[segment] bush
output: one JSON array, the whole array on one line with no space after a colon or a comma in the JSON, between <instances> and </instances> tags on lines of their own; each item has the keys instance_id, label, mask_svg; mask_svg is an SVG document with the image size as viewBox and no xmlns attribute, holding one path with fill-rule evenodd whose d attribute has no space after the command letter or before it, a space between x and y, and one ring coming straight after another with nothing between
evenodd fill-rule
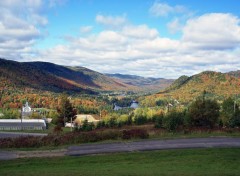
<instances>
[{"instance_id":1,"label":"bush","mask_svg":"<svg viewBox=\"0 0 240 176\"><path fill-rule=\"evenodd\" d=\"M155 128L162 128L163 126L163 121L164 115L161 113L160 115L156 115L154 119L155 123Z\"/></svg>"},{"instance_id":2,"label":"bush","mask_svg":"<svg viewBox=\"0 0 240 176\"><path fill-rule=\"evenodd\" d=\"M137 125L142 125L146 123L147 123L147 117L142 115L138 116L134 118L134 123Z\"/></svg>"},{"instance_id":3,"label":"bush","mask_svg":"<svg viewBox=\"0 0 240 176\"><path fill-rule=\"evenodd\" d=\"M163 127L167 129L169 131L174 132L181 126L183 126L184 118L184 114L182 112L178 112L174 110L170 112L163 118Z\"/></svg>"},{"instance_id":4,"label":"bush","mask_svg":"<svg viewBox=\"0 0 240 176\"><path fill-rule=\"evenodd\" d=\"M235 127L240 126L240 111L238 105L233 102L235 101L231 98L229 98L225 100L224 101L222 105L221 118L221 120L223 124L223 126L227 127L231 127L231 128Z\"/></svg>"},{"instance_id":5,"label":"bush","mask_svg":"<svg viewBox=\"0 0 240 176\"><path fill-rule=\"evenodd\" d=\"M130 130L123 130L122 133L122 139L127 139L136 138L145 139L149 137L149 135L146 130L140 129L132 129Z\"/></svg>"},{"instance_id":6,"label":"bush","mask_svg":"<svg viewBox=\"0 0 240 176\"><path fill-rule=\"evenodd\" d=\"M147 121L147 110L146 108L144 109L139 108L135 110L134 113L134 123L137 125L141 125L147 123L148 119Z\"/></svg>"},{"instance_id":7,"label":"bush","mask_svg":"<svg viewBox=\"0 0 240 176\"><path fill-rule=\"evenodd\" d=\"M218 122L219 114L219 110L220 108L218 104L215 100L205 100L204 96L203 98L199 98L194 102L190 105L188 114L189 116L191 125L197 127L208 127L213 128L216 123Z\"/></svg>"},{"instance_id":8,"label":"bush","mask_svg":"<svg viewBox=\"0 0 240 176\"><path fill-rule=\"evenodd\" d=\"M117 126L117 122L115 117L111 117L111 119L110 117L108 121L107 119L106 126L112 128Z\"/></svg>"},{"instance_id":9,"label":"bush","mask_svg":"<svg viewBox=\"0 0 240 176\"><path fill-rule=\"evenodd\" d=\"M83 121L82 125L81 125L77 128L74 129L77 131L92 131L95 127L95 125L91 122L90 124L87 119Z\"/></svg>"},{"instance_id":10,"label":"bush","mask_svg":"<svg viewBox=\"0 0 240 176\"><path fill-rule=\"evenodd\" d=\"M106 126L104 121L100 121L97 123L96 129L97 127L97 129L102 128Z\"/></svg>"},{"instance_id":11,"label":"bush","mask_svg":"<svg viewBox=\"0 0 240 176\"><path fill-rule=\"evenodd\" d=\"M24 148L28 147L35 148L45 146L56 146L74 144L93 142L101 141L106 140L115 140L120 138L125 139L138 138L145 139L143 138L148 138L148 134L147 131L140 129L135 129L133 130L122 130L124 131L116 130L107 130L98 132L94 131L84 132L71 132L63 134L62 133L56 134L51 134L47 136L42 137L38 136L35 137L33 136L20 137L12 139L10 138L4 138L0 139L0 148Z\"/></svg>"}]
</instances>

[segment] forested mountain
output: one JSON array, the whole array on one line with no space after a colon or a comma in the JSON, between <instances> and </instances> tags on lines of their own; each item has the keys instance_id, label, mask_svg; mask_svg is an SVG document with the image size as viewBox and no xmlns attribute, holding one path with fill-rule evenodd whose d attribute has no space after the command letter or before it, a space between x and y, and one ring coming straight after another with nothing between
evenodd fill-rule
<instances>
[{"instance_id":1,"label":"forested mountain","mask_svg":"<svg viewBox=\"0 0 240 176\"><path fill-rule=\"evenodd\" d=\"M52 63L42 62L29 62L26 64L29 64L45 72L53 75L57 77L62 78L61 79L74 84L80 87L89 89L98 90L105 90L109 91L118 90L133 90L136 88L115 80L106 76L105 75L87 68L81 67L74 67L57 65Z\"/></svg>"},{"instance_id":2,"label":"forested mountain","mask_svg":"<svg viewBox=\"0 0 240 176\"><path fill-rule=\"evenodd\" d=\"M25 89L27 88L46 91L56 92L60 92L65 91L69 92L90 93L94 93L94 91L105 90L134 90L135 87L117 81L102 74L88 69L83 67L67 67L45 62L19 62L0 59L0 71L1 87L7 86L8 88L13 87L21 89Z\"/></svg>"},{"instance_id":3,"label":"forested mountain","mask_svg":"<svg viewBox=\"0 0 240 176\"><path fill-rule=\"evenodd\" d=\"M145 91L157 91L162 90L166 88L172 84L174 80L172 79L157 78L147 77L147 78L139 76L133 75L115 74L105 74L108 76L116 79L117 80L129 85L137 86L140 90Z\"/></svg>"},{"instance_id":4,"label":"forested mountain","mask_svg":"<svg viewBox=\"0 0 240 176\"><path fill-rule=\"evenodd\" d=\"M93 92L92 90L88 90L81 87L76 84L63 79L63 78L59 77L48 72L35 66L31 63L23 63L1 59L0 60L0 69L1 89L16 89L16 91L24 90L26 89L47 91L56 92L68 91L69 92L94 93Z\"/></svg>"},{"instance_id":5,"label":"forested mountain","mask_svg":"<svg viewBox=\"0 0 240 176\"><path fill-rule=\"evenodd\" d=\"M235 71L230 73L232 74L227 73L223 73L211 71L206 71L189 77L187 76L182 76L178 79L173 82L172 85L156 94L146 97L143 100L145 104L150 104L153 106L155 102L161 99L167 101L178 100L179 102L188 104L193 100L200 96L204 93L207 98L213 98L218 100L222 100L228 97L235 97L240 95L240 80Z\"/></svg>"},{"instance_id":6,"label":"forested mountain","mask_svg":"<svg viewBox=\"0 0 240 176\"><path fill-rule=\"evenodd\" d=\"M225 98L236 94L240 94L240 80L238 77L232 76L228 73L223 73L210 71L206 71L199 74L188 77L185 76L178 79L169 88L162 92L159 93L162 94L166 93L178 99L184 100L186 101L191 100L197 97L203 93L204 90L206 92L206 96L211 97Z\"/></svg>"},{"instance_id":7,"label":"forested mountain","mask_svg":"<svg viewBox=\"0 0 240 176\"><path fill-rule=\"evenodd\" d=\"M238 71L233 71L226 73L228 74L235 77L240 78L240 70L236 70Z\"/></svg>"}]
</instances>

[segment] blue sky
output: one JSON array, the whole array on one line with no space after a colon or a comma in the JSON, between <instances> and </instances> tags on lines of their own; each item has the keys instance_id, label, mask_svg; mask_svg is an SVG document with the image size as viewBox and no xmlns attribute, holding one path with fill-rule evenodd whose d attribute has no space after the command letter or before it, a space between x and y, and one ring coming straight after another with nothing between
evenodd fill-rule
<instances>
[{"instance_id":1,"label":"blue sky","mask_svg":"<svg viewBox=\"0 0 240 176\"><path fill-rule=\"evenodd\" d=\"M0 2L0 9L2 13L0 16L0 57L12 60L23 61L45 61L63 65L80 66L84 66L103 73L113 73L132 74L149 77L155 77L176 78L182 75L191 75L207 70L211 70L225 72L240 69L239 54L240 56L240 1L236 0L167 0L163 1L159 0L71 0L4 0Z\"/></svg>"}]
</instances>

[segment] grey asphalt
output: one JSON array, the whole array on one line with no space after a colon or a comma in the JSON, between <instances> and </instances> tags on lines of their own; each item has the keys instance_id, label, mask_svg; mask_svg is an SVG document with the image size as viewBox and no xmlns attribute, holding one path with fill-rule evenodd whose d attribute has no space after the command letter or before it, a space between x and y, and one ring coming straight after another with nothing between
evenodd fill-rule
<instances>
[{"instance_id":1,"label":"grey asphalt","mask_svg":"<svg viewBox=\"0 0 240 176\"><path fill-rule=\"evenodd\" d=\"M180 139L158 140L145 140L134 142L124 142L114 143L92 144L84 144L76 146L71 146L67 148L67 150L62 153L62 156L66 155L69 156L81 156L94 154L113 153L124 152L143 151L160 150L169 149L173 149L196 148L220 148L235 147L240 148L240 138L222 137L212 137L208 138L198 138ZM19 157L16 152L2 151L0 149L0 160L14 159ZM49 151L49 154L54 151Z\"/></svg>"},{"instance_id":2,"label":"grey asphalt","mask_svg":"<svg viewBox=\"0 0 240 176\"><path fill-rule=\"evenodd\" d=\"M182 139L160 140L146 140L135 142L127 142L103 144L86 144L78 146L73 146L69 147L66 153L66 155L73 156L77 156L93 154L110 153L122 152L143 151L153 150L174 149L195 148L203 148L224 147L240 147L240 138L217 137L216 137L211 137L213 138L202 138Z\"/></svg>"},{"instance_id":3,"label":"grey asphalt","mask_svg":"<svg viewBox=\"0 0 240 176\"><path fill-rule=\"evenodd\" d=\"M18 158L18 155L16 153L8 151L1 151L0 149L0 160L9 160Z\"/></svg>"},{"instance_id":4,"label":"grey asphalt","mask_svg":"<svg viewBox=\"0 0 240 176\"><path fill-rule=\"evenodd\" d=\"M45 136L48 134L38 133L31 133L17 132L0 132L0 138L14 138L22 136Z\"/></svg>"}]
</instances>

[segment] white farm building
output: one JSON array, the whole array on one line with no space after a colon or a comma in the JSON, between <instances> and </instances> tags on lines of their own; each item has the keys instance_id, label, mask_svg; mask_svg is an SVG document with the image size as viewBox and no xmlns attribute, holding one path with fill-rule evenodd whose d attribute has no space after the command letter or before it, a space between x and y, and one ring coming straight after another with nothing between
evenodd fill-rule
<instances>
[{"instance_id":1,"label":"white farm building","mask_svg":"<svg viewBox=\"0 0 240 176\"><path fill-rule=\"evenodd\" d=\"M0 119L0 130L42 130L46 129L46 124L45 120L39 119L7 119Z\"/></svg>"}]
</instances>

